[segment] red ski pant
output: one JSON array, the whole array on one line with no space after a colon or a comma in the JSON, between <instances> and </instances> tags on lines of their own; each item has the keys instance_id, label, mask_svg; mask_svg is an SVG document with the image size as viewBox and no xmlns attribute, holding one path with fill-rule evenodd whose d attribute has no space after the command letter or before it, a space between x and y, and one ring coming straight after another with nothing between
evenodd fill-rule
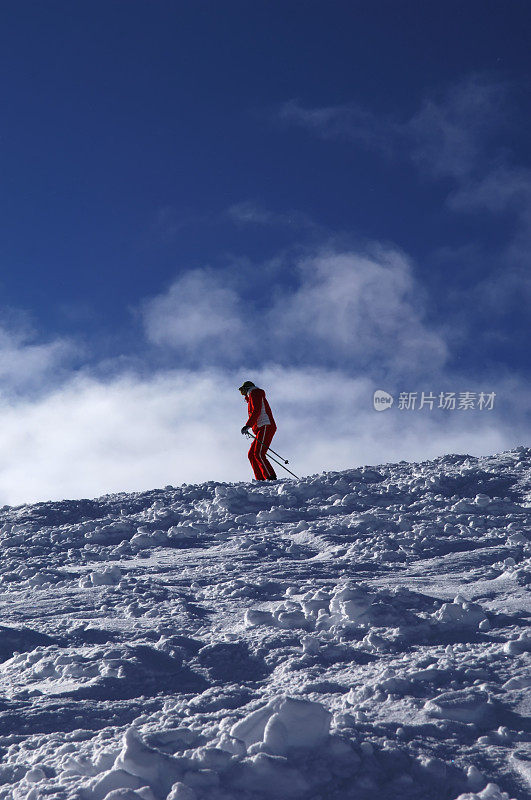
<instances>
[{"instance_id":1,"label":"red ski pant","mask_svg":"<svg viewBox=\"0 0 531 800\"><path fill-rule=\"evenodd\" d=\"M265 425L258 428L248 453L249 460L255 476L257 480L276 479L276 474L271 464L266 457L266 453L269 446L276 431L276 425Z\"/></svg>"}]
</instances>

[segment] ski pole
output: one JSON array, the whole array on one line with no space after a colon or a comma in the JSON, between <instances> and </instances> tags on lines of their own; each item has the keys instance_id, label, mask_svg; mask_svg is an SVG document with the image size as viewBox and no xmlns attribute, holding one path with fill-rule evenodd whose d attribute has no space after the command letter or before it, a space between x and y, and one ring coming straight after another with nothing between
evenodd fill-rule
<instances>
[{"instance_id":1,"label":"ski pole","mask_svg":"<svg viewBox=\"0 0 531 800\"><path fill-rule=\"evenodd\" d=\"M269 455L269 457L272 461L280 466L286 471L294 477L299 480L300 478L294 474L291 470L287 469L281 462ZM257 437L252 434L248 432L246 436L256 439ZM265 453L269 453L269 449ZM276 452L272 450L271 450L271 452ZM287 460L285 463L289 463ZM274 453L277 455L279 454Z\"/></svg>"},{"instance_id":2,"label":"ski pole","mask_svg":"<svg viewBox=\"0 0 531 800\"><path fill-rule=\"evenodd\" d=\"M272 461L280 466L286 471L297 479L301 479L284 466L281 462L269 455L269 457Z\"/></svg>"},{"instance_id":3,"label":"ski pole","mask_svg":"<svg viewBox=\"0 0 531 800\"><path fill-rule=\"evenodd\" d=\"M268 450L279 458L286 464L290 462L286 459L285 459L279 454L271 448L268 448ZM248 432L247 436L251 436L256 439L257 437L253 434Z\"/></svg>"}]
</instances>

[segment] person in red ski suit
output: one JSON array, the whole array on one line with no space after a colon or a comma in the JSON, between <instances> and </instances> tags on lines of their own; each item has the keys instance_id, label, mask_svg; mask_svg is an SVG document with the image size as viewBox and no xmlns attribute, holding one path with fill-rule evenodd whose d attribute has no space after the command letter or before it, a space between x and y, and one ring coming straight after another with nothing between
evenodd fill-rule
<instances>
[{"instance_id":1,"label":"person in red ski suit","mask_svg":"<svg viewBox=\"0 0 531 800\"><path fill-rule=\"evenodd\" d=\"M268 402L263 389L257 387L251 381L247 381L238 389L247 401L249 414L247 422L241 429L241 434L247 434L250 427L255 435L248 453L248 457L256 479L261 480L276 480L276 474L271 464L265 456L276 430L276 425Z\"/></svg>"}]
</instances>

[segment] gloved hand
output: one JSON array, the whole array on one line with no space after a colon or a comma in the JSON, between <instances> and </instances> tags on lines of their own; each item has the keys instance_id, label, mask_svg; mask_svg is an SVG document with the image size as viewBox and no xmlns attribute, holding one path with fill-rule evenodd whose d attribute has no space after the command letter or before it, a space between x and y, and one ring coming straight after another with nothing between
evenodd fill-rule
<instances>
[{"instance_id":1,"label":"gloved hand","mask_svg":"<svg viewBox=\"0 0 531 800\"><path fill-rule=\"evenodd\" d=\"M249 430L249 426L244 425L241 430L241 433L244 435L248 434Z\"/></svg>"}]
</instances>

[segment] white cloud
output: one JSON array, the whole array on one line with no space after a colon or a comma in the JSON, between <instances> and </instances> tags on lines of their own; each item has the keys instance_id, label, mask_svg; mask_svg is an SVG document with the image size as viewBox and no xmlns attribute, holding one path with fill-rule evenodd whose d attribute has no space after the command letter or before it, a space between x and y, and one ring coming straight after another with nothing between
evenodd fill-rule
<instances>
[{"instance_id":1,"label":"white cloud","mask_svg":"<svg viewBox=\"0 0 531 800\"><path fill-rule=\"evenodd\" d=\"M442 369L447 356L445 341L423 321L423 297L421 288L415 280L410 262L400 252L378 248L371 254L324 251L300 262L301 283L293 292L279 298L268 315L278 346L282 343L291 356L317 363L355 366L369 374L401 375L420 374Z\"/></svg>"},{"instance_id":2,"label":"white cloud","mask_svg":"<svg viewBox=\"0 0 531 800\"><path fill-rule=\"evenodd\" d=\"M211 362L221 356L233 358L240 353L244 340L244 329L239 298L236 292L226 284L225 276L208 269L195 269L185 273L174 282L168 291L149 300L143 306L143 320L148 340L154 344L173 348L181 352L184 358L201 354Z\"/></svg>"},{"instance_id":3,"label":"white cloud","mask_svg":"<svg viewBox=\"0 0 531 800\"><path fill-rule=\"evenodd\" d=\"M396 122L389 118L380 117L370 111L352 103L333 106L314 108L304 108L297 100L291 100L283 104L278 111L278 118L282 123L293 124L305 128L326 139L337 139L353 142L372 149L377 149L389 156L394 150L398 127Z\"/></svg>"},{"instance_id":4,"label":"white cloud","mask_svg":"<svg viewBox=\"0 0 531 800\"><path fill-rule=\"evenodd\" d=\"M488 255L495 258L497 269L482 270L483 277L473 289L480 303L488 313L504 314L507 309L523 303L528 303L531 298L531 274L529 268L529 253L531 249L531 170L506 163L497 163L479 178L462 184L450 195L449 204L452 210L471 213L485 211L491 214L503 214L514 223L511 235L497 252Z\"/></svg>"},{"instance_id":5,"label":"white cloud","mask_svg":"<svg viewBox=\"0 0 531 800\"><path fill-rule=\"evenodd\" d=\"M449 198L449 203L452 208L459 211L469 211L486 210L492 213L497 213L514 210L518 215L523 213L526 217L531 207L531 170L506 164L497 164L478 179L460 186Z\"/></svg>"},{"instance_id":6,"label":"white cloud","mask_svg":"<svg viewBox=\"0 0 531 800\"><path fill-rule=\"evenodd\" d=\"M282 122L303 127L326 139L345 140L388 156L411 159L424 172L434 177L448 177L461 180L474 173L489 141L499 132L507 116L507 87L500 82L492 81L481 75L471 75L435 98L426 98L416 112L406 119L376 114L370 110L353 103L317 108L306 108L292 100L282 105L276 117Z\"/></svg>"},{"instance_id":7,"label":"white cloud","mask_svg":"<svg viewBox=\"0 0 531 800\"><path fill-rule=\"evenodd\" d=\"M4 462L0 480L0 501L11 503L50 498L90 496L125 489L143 489L162 484L221 477L220 448L228 447L224 459L230 472L234 475L236 460L230 446L234 441L230 419L239 424L241 410L236 403L233 410L227 406L227 382L206 371L199 374L180 371L161 373L145 379L131 374L104 381L86 375L77 377L56 391L34 400L4 402L1 407L3 425L0 431L0 450L10 456ZM210 451L213 432L215 456L212 462Z\"/></svg>"},{"instance_id":8,"label":"white cloud","mask_svg":"<svg viewBox=\"0 0 531 800\"><path fill-rule=\"evenodd\" d=\"M488 144L503 126L507 89L503 84L487 80L483 76L473 75L451 88L438 98L425 100L420 109L403 125L398 126L398 130L404 141L411 149L411 157L422 170L436 177L449 177L459 181L467 180L482 164Z\"/></svg>"},{"instance_id":9,"label":"white cloud","mask_svg":"<svg viewBox=\"0 0 531 800\"><path fill-rule=\"evenodd\" d=\"M466 288L469 302L463 297L465 312L460 314L460 325L470 330L473 323L484 326L487 318L504 317L509 309L519 309L512 319L520 339L527 335L521 306L531 298L531 278L528 264L531 245L531 173L528 168L510 163L511 150L501 136L515 116L511 106L511 86L490 76L473 74L455 85L424 100L416 111L405 120L377 114L352 104L321 108L304 108L294 101L284 105L277 114L282 121L301 126L324 138L345 140L388 156L413 162L423 178L451 181L447 199L448 208L457 213L484 213L504 215L504 222L513 221L512 229L505 226L505 240L496 248L476 247L477 256L471 250L462 270L470 276Z\"/></svg>"},{"instance_id":10,"label":"white cloud","mask_svg":"<svg viewBox=\"0 0 531 800\"><path fill-rule=\"evenodd\" d=\"M59 338L45 343L37 341L34 331L26 324L17 323L13 328L0 327L0 395L39 389L51 379L55 383L66 367L71 365L75 358L80 355L80 348L71 339Z\"/></svg>"},{"instance_id":11,"label":"white cloud","mask_svg":"<svg viewBox=\"0 0 531 800\"><path fill-rule=\"evenodd\" d=\"M366 377L353 377L343 370L271 366L262 370L244 367L238 372L206 369L164 371L143 379L132 373L104 381L86 375L76 377L54 392L29 400L2 401L1 405L0 451L5 454L0 475L0 502L13 504L48 499L91 497L111 492L141 490L184 482L250 480L251 475L246 453L249 442L238 432L246 417L246 406L236 388L247 377L266 388L279 428L272 447L290 460L290 468L300 476L327 470L338 470L358 465L384 463L388 461L423 459L449 452L478 454L498 451L521 443L529 432L524 423L523 406L507 425L497 412L474 412L400 411L396 408L378 414L372 407L372 391L379 386ZM499 406L524 398L526 387L516 383L497 386ZM446 385L425 388L459 388Z\"/></svg>"},{"instance_id":12,"label":"white cloud","mask_svg":"<svg viewBox=\"0 0 531 800\"><path fill-rule=\"evenodd\" d=\"M447 356L447 347L442 337L424 319L424 296L408 259L396 250L374 247L364 253L332 248L284 259L275 266L284 271L283 291L270 291L265 269L255 268L259 288L260 308L246 305L246 299L236 291L232 265L218 272L194 270L181 276L168 291L145 304L143 312L147 336L152 343L175 349L182 363L235 365L247 358L259 363L298 364L346 367L362 370L367 374L406 375L441 370Z\"/></svg>"},{"instance_id":13,"label":"white cloud","mask_svg":"<svg viewBox=\"0 0 531 800\"><path fill-rule=\"evenodd\" d=\"M249 201L242 201L242 202L234 204L227 209L227 214L230 219L237 223L244 224L269 225L274 224L278 216L267 210L260 207Z\"/></svg>"},{"instance_id":14,"label":"white cloud","mask_svg":"<svg viewBox=\"0 0 531 800\"><path fill-rule=\"evenodd\" d=\"M291 211L284 213L279 213L273 212L251 201L243 201L230 206L227 210L226 215L230 220L239 225L272 226L278 227L303 228L314 230L319 228L308 216L299 211Z\"/></svg>"}]
</instances>

